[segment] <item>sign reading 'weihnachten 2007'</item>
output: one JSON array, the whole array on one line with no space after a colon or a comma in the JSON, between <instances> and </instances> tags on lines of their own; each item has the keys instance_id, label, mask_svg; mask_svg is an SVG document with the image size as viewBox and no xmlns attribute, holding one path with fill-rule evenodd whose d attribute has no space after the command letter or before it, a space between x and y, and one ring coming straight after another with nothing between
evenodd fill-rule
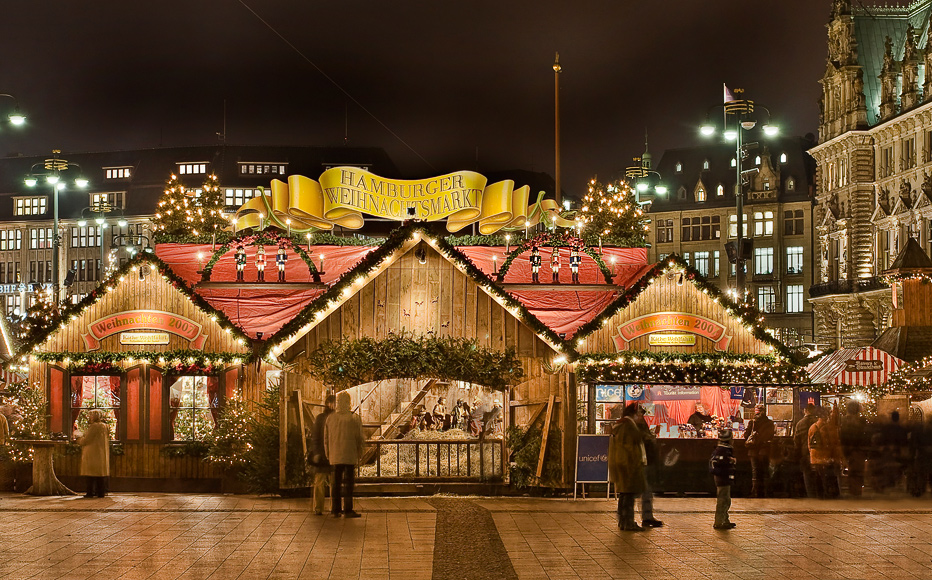
<instances>
[{"instance_id":1,"label":"sign reading 'weihnachten 2007'","mask_svg":"<svg viewBox=\"0 0 932 580\"><path fill-rule=\"evenodd\" d=\"M559 206L551 199L544 199L541 191L531 204L529 186L515 188L513 180L505 180L488 185L486 177L476 172L462 171L420 180L387 179L355 167L337 167L326 170L317 181L301 175L288 176L288 183L274 179L269 190L245 203L236 213L235 228L259 227L270 224L293 231L329 230L336 226L352 229L362 228L365 214L395 220L417 219L427 221L447 220L447 230L454 232L477 222L480 233L487 235L503 229L521 229L545 219L563 227L572 227L575 223L559 217Z\"/></svg>"},{"instance_id":2,"label":"sign reading 'weihnachten 2007'","mask_svg":"<svg viewBox=\"0 0 932 580\"><path fill-rule=\"evenodd\" d=\"M648 335L654 336L654 333L685 333L703 337L713 342L716 350L726 351L733 336L726 334L727 328L718 322L704 317L682 312L659 312L638 317L628 321L617 327L618 334L612 336L617 351L627 350L631 341L641 336Z\"/></svg>"},{"instance_id":3,"label":"sign reading 'weihnachten 2007'","mask_svg":"<svg viewBox=\"0 0 932 580\"><path fill-rule=\"evenodd\" d=\"M103 338L119 333L136 330L159 330L178 335L190 341L190 348L197 350L202 349L207 338L207 334L202 333L203 326L192 320L169 312L149 310L134 310L115 313L88 323L87 333L81 334L88 351L100 349L100 342Z\"/></svg>"}]
</instances>

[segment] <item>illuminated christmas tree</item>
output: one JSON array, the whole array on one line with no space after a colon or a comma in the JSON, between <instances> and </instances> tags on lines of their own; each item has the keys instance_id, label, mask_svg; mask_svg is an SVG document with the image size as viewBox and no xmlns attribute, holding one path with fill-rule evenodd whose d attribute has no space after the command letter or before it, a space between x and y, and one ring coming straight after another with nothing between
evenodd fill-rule
<instances>
[{"instance_id":1,"label":"illuminated christmas tree","mask_svg":"<svg viewBox=\"0 0 932 580\"><path fill-rule=\"evenodd\" d=\"M155 227L155 231L160 234L179 235L189 233L194 224L193 190L189 192L181 183L176 175L172 174L159 201L156 214L152 221Z\"/></svg>"},{"instance_id":2,"label":"illuminated christmas tree","mask_svg":"<svg viewBox=\"0 0 932 580\"><path fill-rule=\"evenodd\" d=\"M593 177L588 184L588 191L584 197L581 209L576 216L582 227L582 236L592 246L601 238L605 242L613 242L625 245L643 245L649 228L648 222L641 207L637 202L634 190L625 181L615 181L604 185Z\"/></svg>"},{"instance_id":3,"label":"illuminated christmas tree","mask_svg":"<svg viewBox=\"0 0 932 580\"><path fill-rule=\"evenodd\" d=\"M235 394L224 404L216 425L206 439L210 447L207 457L208 461L222 465L229 468L236 467L244 467L246 463L246 454L252 447L249 438L249 426L254 417L240 394Z\"/></svg>"},{"instance_id":4,"label":"illuminated christmas tree","mask_svg":"<svg viewBox=\"0 0 932 580\"><path fill-rule=\"evenodd\" d=\"M219 231L229 224L224 216L225 200L225 195L215 174L209 174L205 180L196 208L196 224L191 234L196 235L211 234Z\"/></svg>"},{"instance_id":5,"label":"illuminated christmas tree","mask_svg":"<svg viewBox=\"0 0 932 580\"><path fill-rule=\"evenodd\" d=\"M20 338L28 342L34 337L44 333L49 329L57 325L60 321L60 313L54 299L54 291L50 288L46 288L35 293L36 300L34 304L27 309L25 316L18 321L14 330Z\"/></svg>"},{"instance_id":6,"label":"illuminated christmas tree","mask_svg":"<svg viewBox=\"0 0 932 580\"><path fill-rule=\"evenodd\" d=\"M37 382L31 386L26 381L9 384L8 391L13 407L13 414L9 419L10 435L12 439L31 440L46 439L50 435L47 428L48 410L48 405L44 397L44 392ZM12 457L14 461L30 461L32 457L32 448L14 444L12 448Z\"/></svg>"}]
</instances>

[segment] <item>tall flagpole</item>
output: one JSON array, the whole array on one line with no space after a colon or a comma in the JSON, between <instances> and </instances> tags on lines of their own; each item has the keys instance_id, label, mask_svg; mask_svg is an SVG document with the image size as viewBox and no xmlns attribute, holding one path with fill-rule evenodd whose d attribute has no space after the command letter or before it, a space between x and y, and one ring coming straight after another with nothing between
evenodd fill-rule
<instances>
[{"instance_id":1,"label":"tall flagpole","mask_svg":"<svg viewBox=\"0 0 932 580\"><path fill-rule=\"evenodd\" d=\"M559 60L559 54L557 51L553 65L555 84L555 194L554 198L557 205L561 205L561 174L560 151L560 124L559 101L559 75L562 70Z\"/></svg>"}]
</instances>

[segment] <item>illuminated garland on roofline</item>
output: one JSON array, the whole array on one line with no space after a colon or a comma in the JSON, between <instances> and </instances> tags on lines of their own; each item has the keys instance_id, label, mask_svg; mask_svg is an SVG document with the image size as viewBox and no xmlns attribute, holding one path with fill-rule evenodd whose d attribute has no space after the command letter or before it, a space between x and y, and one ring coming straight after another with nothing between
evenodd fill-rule
<instances>
[{"instance_id":1,"label":"illuminated garland on roofline","mask_svg":"<svg viewBox=\"0 0 932 580\"><path fill-rule=\"evenodd\" d=\"M575 335L577 341L583 341L591 334L606 325L614 315L628 307L652 283L659 277L670 273L681 274L704 294L708 295L714 303L720 303L728 314L738 319L753 336L770 346L780 356L793 359L793 354L785 345L775 338L763 324L764 318L762 313L754 306L746 303L740 304L731 299L715 285L707 280L679 256L672 254L659 263L633 284L598 316L580 327Z\"/></svg>"},{"instance_id":2,"label":"illuminated garland on roofline","mask_svg":"<svg viewBox=\"0 0 932 580\"><path fill-rule=\"evenodd\" d=\"M446 242L442 235L422 223L414 222L394 230L382 245L364 256L324 293L308 305L294 318L273 335L264 346L263 357L267 354L277 356L281 344L306 331L313 323L318 322L341 306L343 302L370 279L384 270L408 240L423 240L442 255L461 268L499 304L529 327L552 347L560 352L567 348L564 340L527 310L522 303L503 290L488 276L463 254Z\"/></svg>"},{"instance_id":3,"label":"illuminated garland on roofline","mask_svg":"<svg viewBox=\"0 0 932 580\"><path fill-rule=\"evenodd\" d=\"M13 357L13 361L25 363L29 355L38 356L40 346L56 331L62 329L113 290L129 275L137 275L139 268L148 265L151 270L145 275L147 280L154 275L152 268L174 288L183 294L208 317L236 340L238 344L251 347L252 340L221 311L215 309L203 298L191 290L182 279L173 272L164 261L151 254L139 253L79 302L62 310L60 319L48 329L27 338ZM159 356L157 351L144 352L137 351L130 353L113 353L117 355L125 354L139 357L146 356ZM253 358L253 354L240 354L247 361ZM207 358L217 359L217 353L211 353Z\"/></svg>"},{"instance_id":4,"label":"illuminated garland on roofline","mask_svg":"<svg viewBox=\"0 0 932 580\"><path fill-rule=\"evenodd\" d=\"M60 364L72 372L105 372L109 371L120 372L126 367L142 364L158 366L169 372L182 373L214 373L230 366L243 364L248 355L242 353L218 352L208 353L187 349L157 352L93 352L83 353L61 352L37 352L32 355L35 359L43 362Z\"/></svg>"},{"instance_id":5,"label":"illuminated garland on roofline","mask_svg":"<svg viewBox=\"0 0 932 580\"><path fill-rule=\"evenodd\" d=\"M726 353L658 353L647 351L633 351L614 355L594 354L580 355L577 373L579 380L589 383L608 382L710 384L800 384L808 381L806 370L784 359L771 355L732 354Z\"/></svg>"}]
</instances>

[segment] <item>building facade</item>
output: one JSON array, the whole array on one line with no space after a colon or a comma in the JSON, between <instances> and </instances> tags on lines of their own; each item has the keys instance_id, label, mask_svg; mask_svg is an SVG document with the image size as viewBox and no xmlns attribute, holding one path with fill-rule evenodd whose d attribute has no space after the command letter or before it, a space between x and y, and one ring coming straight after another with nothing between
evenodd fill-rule
<instances>
[{"instance_id":1,"label":"building facade","mask_svg":"<svg viewBox=\"0 0 932 580\"><path fill-rule=\"evenodd\" d=\"M225 205L230 212L258 193L260 186L267 187L272 179L298 174L314 178L330 167L341 165L360 166L387 177L398 177L398 171L381 148L278 147L217 145L90 153L70 153L41 156L20 156L0 158L0 301L6 315L23 312L35 299L35 290L53 283L53 268L58 268L59 278L67 287L69 301L77 302L98 285L108 264L121 265L135 252L152 245L151 221L167 182L173 173L194 197L209 175L216 175L225 192ZM57 187L60 246L59 264L53 264L53 230L56 196L53 187ZM67 162L54 186L46 181L48 159ZM88 180L85 188L74 186L75 176ZM28 177L37 178L33 187L25 184Z\"/></svg>"},{"instance_id":2,"label":"building facade","mask_svg":"<svg viewBox=\"0 0 932 580\"><path fill-rule=\"evenodd\" d=\"M812 195L814 191L814 164L806 152L813 143L804 137L770 138L757 149L749 149L749 156L741 162L746 169L744 224L745 237L752 240L750 258L747 262L747 293L765 316L767 326L775 330L777 338L792 347L812 342L813 324L811 307L806 300L813 277ZM668 190L666 196L657 196L650 207L649 261L656 262L674 252L723 290L735 291L736 268L727 255L725 244L737 239L735 146L728 144L715 144L707 146L666 150L656 168Z\"/></svg>"},{"instance_id":3,"label":"building facade","mask_svg":"<svg viewBox=\"0 0 932 580\"><path fill-rule=\"evenodd\" d=\"M912 237L929 253L932 241L932 49L928 41L932 0L914 1L893 6L865 6L845 0L834 1L828 29L828 55L822 86L819 145L809 151L818 164L815 214L818 278L809 295L815 312L817 341L833 348L870 345L890 325L893 309L890 290L879 278Z\"/></svg>"}]
</instances>

